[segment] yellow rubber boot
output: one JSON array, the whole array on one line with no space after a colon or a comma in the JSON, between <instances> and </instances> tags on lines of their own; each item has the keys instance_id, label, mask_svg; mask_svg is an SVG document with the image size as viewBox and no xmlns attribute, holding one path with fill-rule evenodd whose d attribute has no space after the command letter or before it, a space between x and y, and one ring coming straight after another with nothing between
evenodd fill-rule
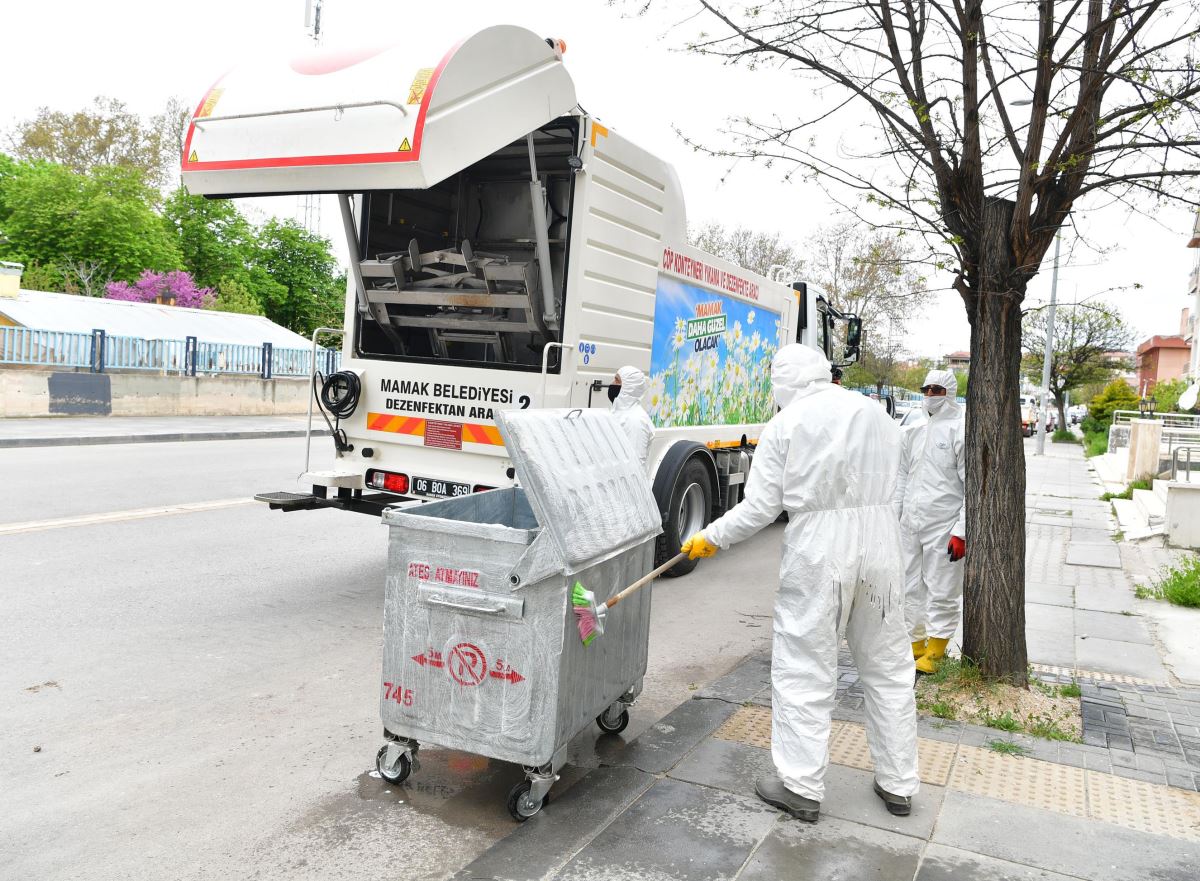
<instances>
[{"instance_id":1,"label":"yellow rubber boot","mask_svg":"<svg viewBox=\"0 0 1200 881\"><path fill-rule=\"evenodd\" d=\"M926 652L916 661L916 668L919 673L932 674L937 670L937 664L944 656L949 639L928 638Z\"/></svg>"},{"instance_id":2,"label":"yellow rubber boot","mask_svg":"<svg viewBox=\"0 0 1200 881\"><path fill-rule=\"evenodd\" d=\"M918 660L925 654L927 646L927 639L920 639L922 640L912 642L912 648L914 660Z\"/></svg>"}]
</instances>

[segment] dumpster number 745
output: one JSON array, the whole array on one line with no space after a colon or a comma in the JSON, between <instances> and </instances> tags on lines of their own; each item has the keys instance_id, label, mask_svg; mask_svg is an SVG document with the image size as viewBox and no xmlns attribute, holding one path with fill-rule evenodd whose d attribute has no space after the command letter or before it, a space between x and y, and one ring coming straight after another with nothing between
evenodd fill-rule
<instances>
[{"instance_id":1,"label":"dumpster number 745","mask_svg":"<svg viewBox=\"0 0 1200 881\"><path fill-rule=\"evenodd\" d=\"M396 703L409 708L413 705L414 699L412 690L389 682L385 682L385 700L392 700Z\"/></svg>"}]
</instances>

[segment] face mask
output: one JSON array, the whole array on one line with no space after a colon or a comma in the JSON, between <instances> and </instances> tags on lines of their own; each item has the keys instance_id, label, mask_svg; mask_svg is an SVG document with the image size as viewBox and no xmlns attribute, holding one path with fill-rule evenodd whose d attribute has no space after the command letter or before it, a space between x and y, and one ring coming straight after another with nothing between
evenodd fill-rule
<instances>
[{"instance_id":1,"label":"face mask","mask_svg":"<svg viewBox=\"0 0 1200 881\"><path fill-rule=\"evenodd\" d=\"M947 399L945 396L926 396L923 400L923 406L925 411L931 416L940 411L946 403Z\"/></svg>"},{"instance_id":2,"label":"face mask","mask_svg":"<svg viewBox=\"0 0 1200 881\"><path fill-rule=\"evenodd\" d=\"M615 402L620 393L621 389L621 385L610 385L607 390L608 398L610 402Z\"/></svg>"}]
</instances>

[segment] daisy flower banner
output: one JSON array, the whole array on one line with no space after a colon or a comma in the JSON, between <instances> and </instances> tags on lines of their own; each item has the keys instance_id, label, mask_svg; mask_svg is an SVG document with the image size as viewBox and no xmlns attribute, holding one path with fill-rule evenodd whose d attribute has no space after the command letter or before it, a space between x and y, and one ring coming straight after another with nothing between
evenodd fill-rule
<instances>
[{"instance_id":1,"label":"daisy flower banner","mask_svg":"<svg viewBox=\"0 0 1200 881\"><path fill-rule=\"evenodd\" d=\"M654 424L659 428L721 424L746 424L767 422L775 410L770 383L770 362L776 350L780 324L780 314L661 274L657 286L650 383L645 402Z\"/></svg>"}]
</instances>

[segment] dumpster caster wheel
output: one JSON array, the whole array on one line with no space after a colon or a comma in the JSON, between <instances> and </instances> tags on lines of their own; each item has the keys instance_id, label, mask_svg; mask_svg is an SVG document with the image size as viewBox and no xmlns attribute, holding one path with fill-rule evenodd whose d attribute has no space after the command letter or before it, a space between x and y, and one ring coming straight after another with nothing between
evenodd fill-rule
<instances>
[{"instance_id":1,"label":"dumpster caster wheel","mask_svg":"<svg viewBox=\"0 0 1200 881\"><path fill-rule=\"evenodd\" d=\"M545 795L541 800L535 801L530 797L531 783L528 779L518 783L510 791L507 801L507 807L510 814L517 822L524 822L541 811L544 806L549 802L549 794Z\"/></svg>"},{"instance_id":2,"label":"dumpster caster wheel","mask_svg":"<svg viewBox=\"0 0 1200 881\"><path fill-rule=\"evenodd\" d=\"M393 785L399 785L407 779L412 769L412 764L408 756L401 753L395 765L389 768L385 763L388 747L384 745L377 754L376 767L382 779L386 782Z\"/></svg>"},{"instance_id":3,"label":"dumpster caster wheel","mask_svg":"<svg viewBox=\"0 0 1200 881\"><path fill-rule=\"evenodd\" d=\"M625 730L629 722L629 715L627 709L622 708L618 714L614 714L611 708L596 717L596 722L599 728L604 732L610 734L618 734Z\"/></svg>"}]
</instances>

